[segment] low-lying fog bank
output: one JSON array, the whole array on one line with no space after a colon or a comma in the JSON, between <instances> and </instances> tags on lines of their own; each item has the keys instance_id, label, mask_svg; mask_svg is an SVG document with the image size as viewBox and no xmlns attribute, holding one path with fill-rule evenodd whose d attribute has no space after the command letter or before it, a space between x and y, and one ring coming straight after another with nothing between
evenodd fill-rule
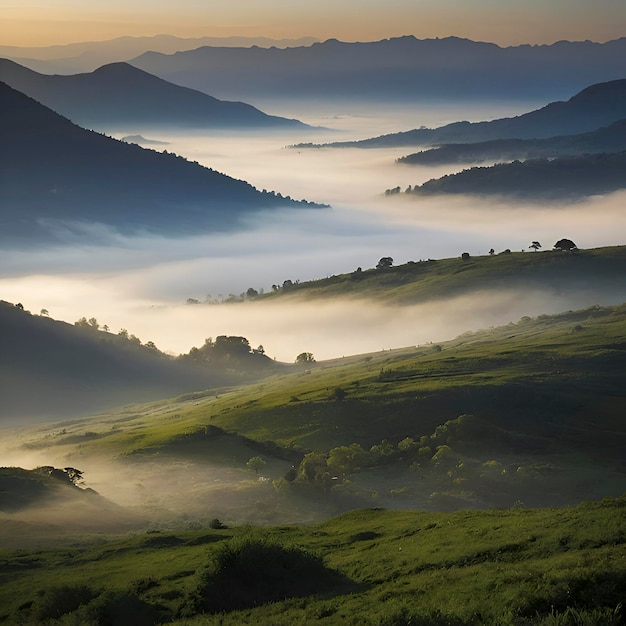
<instances>
[{"instance_id":1,"label":"low-lying fog bank","mask_svg":"<svg viewBox=\"0 0 626 626\"><path fill-rule=\"evenodd\" d=\"M359 299L337 298L307 302L293 299L222 304L169 305L153 306L146 300L134 299L131 293L119 293L112 282L100 283L98 287L85 286L86 301L66 303L52 293L70 293L80 287L65 279L56 279L46 303L60 318L77 319L81 314L96 315L100 325L107 324L114 333L119 328L126 328L144 342L152 341L162 350L175 354L187 352L194 346L200 347L206 338L221 335L245 336L253 348L262 345L269 356L283 362L292 362L300 352L311 352L319 360L448 340L467 331L505 324L523 317L578 309L595 304L607 305L626 299L626 294L611 290L552 292L524 289L497 292L483 291L474 294L404 306L390 306L382 302ZM36 278L26 282L24 295L37 287Z\"/></svg>"}]
</instances>

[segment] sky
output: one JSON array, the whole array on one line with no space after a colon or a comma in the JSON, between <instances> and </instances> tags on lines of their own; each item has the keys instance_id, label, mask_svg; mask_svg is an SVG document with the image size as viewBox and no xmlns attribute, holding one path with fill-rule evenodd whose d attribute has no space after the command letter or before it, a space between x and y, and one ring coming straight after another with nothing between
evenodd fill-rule
<instances>
[{"instance_id":1,"label":"sky","mask_svg":"<svg viewBox=\"0 0 626 626\"><path fill-rule=\"evenodd\" d=\"M311 36L321 39L336 38L346 41L368 41L410 34L420 38L458 36L506 45L549 43L563 39L605 41L626 35L626 2L619 0L342 0L233 0L229 2L200 0L109 0L102 2L79 0L3 0L0 21L0 43L4 45L41 46L96 40L103 40L126 35L141 36L165 33L185 37L208 36L263 36L275 38L292 38Z\"/></svg>"}]
</instances>

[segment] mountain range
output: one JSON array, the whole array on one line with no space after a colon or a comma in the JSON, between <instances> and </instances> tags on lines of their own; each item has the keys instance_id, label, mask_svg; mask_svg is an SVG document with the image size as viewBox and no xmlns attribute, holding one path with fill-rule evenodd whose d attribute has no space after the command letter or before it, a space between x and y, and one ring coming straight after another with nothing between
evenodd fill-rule
<instances>
[{"instance_id":1,"label":"mountain range","mask_svg":"<svg viewBox=\"0 0 626 626\"><path fill-rule=\"evenodd\" d=\"M249 100L253 97L319 98L321 93L326 98L418 101L437 101L450 98L493 99L559 99L592 83L623 78L626 74L626 37L605 43L561 41L550 45L526 45L506 47L454 37L420 40L411 35L371 42L343 42L333 39L311 45L283 49L206 47L169 54L148 52L128 61L133 65L172 82L207 92L219 97Z\"/></svg>"},{"instance_id":2,"label":"mountain range","mask_svg":"<svg viewBox=\"0 0 626 626\"><path fill-rule=\"evenodd\" d=\"M141 231L168 234L223 230L235 227L242 213L276 207L321 206L297 201L273 192L259 191L251 185L166 152L160 153L83 129L34 100L0 82L0 134L3 139L0 155L0 238L11 246L42 239L70 236L74 227L89 229L96 222L126 233Z\"/></svg>"},{"instance_id":3,"label":"mountain range","mask_svg":"<svg viewBox=\"0 0 626 626\"><path fill-rule=\"evenodd\" d=\"M70 74L93 71L102 65L114 62L124 61L148 51L154 51L168 54L174 52L194 49L201 46L242 47L258 46L263 47L282 47L305 46L314 43L317 39L310 37L294 39L273 39L265 37L212 37L184 38L162 34L163 35L136 37L128 36L102 41L81 42L61 45L30 47L0 45L0 57L6 57L34 70L49 74Z\"/></svg>"},{"instance_id":4,"label":"mountain range","mask_svg":"<svg viewBox=\"0 0 626 626\"><path fill-rule=\"evenodd\" d=\"M467 143L482 142L501 139L532 139L549 138L561 135L578 134L593 131L626 118L626 78L590 85L565 101L552 102L543 107L518 116L474 123L463 121L452 123L435 129L423 128L356 141L335 142L324 145L328 147L352 147L365 148L423 146L429 146L453 143ZM305 143L297 147L306 147Z\"/></svg>"},{"instance_id":5,"label":"mountain range","mask_svg":"<svg viewBox=\"0 0 626 626\"><path fill-rule=\"evenodd\" d=\"M268 115L250 105L240 102L225 102L198 91L172 84L125 63L114 63L103 66L90 73L65 76L39 74L7 59L0 59L0 80L42 103L78 124L107 131L111 125L134 129L139 126L156 125L172 127L231 128L256 128L305 129L305 125L299 121Z\"/></svg>"}]
</instances>

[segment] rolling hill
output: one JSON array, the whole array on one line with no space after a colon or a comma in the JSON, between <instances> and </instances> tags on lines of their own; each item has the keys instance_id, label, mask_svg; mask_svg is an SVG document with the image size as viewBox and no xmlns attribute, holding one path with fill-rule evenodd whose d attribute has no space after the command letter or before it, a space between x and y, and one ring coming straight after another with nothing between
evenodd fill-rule
<instances>
[{"instance_id":1,"label":"rolling hill","mask_svg":"<svg viewBox=\"0 0 626 626\"><path fill-rule=\"evenodd\" d=\"M626 150L626 118L608 126L588 133L551 137L547 139L502 139L484 142L452 144L445 144L440 147L411 154L396 160L398 163L410 165L437 165L453 163L480 163L486 161L505 161L544 158L553 158L565 156L581 156L585 154L620 152Z\"/></svg>"},{"instance_id":2,"label":"rolling hill","mask_svg":"<svg viewBox=\"0 0 626 626\"><path fill-rule=\"evenodd\" d=\"M40 74L6 59L0 59L0 80L45 105L79 125L106 131L112 127L130 128L152 126L161 126L176 128L307 129L306 125L298 121L268 115L250 105L240 102L225 102L198 91L172 84L125 63L114 63L103 66L90 73L67 76Z\"/></svg>"},{"instance_id":3,"label":"rolling hill","mask_svg":"<svg viewBox=\"0 0 626 626\"><path fill-rule=\"evenodd\" d=\"M96 419L84 419L20 430L20 448L47 463L60 458L86 472L130 472L141 485L126 488L135 494L130 500L155 512L158 503L199 520L211 515L206 503L212 503L212 517L241 522L316 521L349 509L370 506L437 511L510 507L519 501L531 507L575 505L582 500L623 495L626 485L623 454L626 432L622 417L626 401L622 373L626 364L626 305L616 305L522 319L517 323L463 334L450 341L321 362L235 388L195 394L102 414ZM246 468L246 461L256 455L265 461L260 480ZM156 493L145 492L143 486L153 485Z\"/></svg>"},{"instance_id":4,"label":"rolling hill","mask_svg":"<svg viewBox=\"0 0 626 626\"><path fill-rule=\"evenodd\" d=\"M552 102L541 108L515 117L472 123L465 121L457 122L433 129L425 128L390 134L364 140L327 143L323 147L349 147L366 148L420 146L429 146L454 143L473 143L504 139L531 139L550 138L560 135L577 134L594 131L614 123L626 117L626 79L619 79L603 83L597 83L587 87L566 101ZM312 147L320 147L313 144L307 144ZM306 143L297 147L307 147Z\"/></svg>"},{"instance_id":5,"label":"rolling hill","mask_svg":"<svg viewBox=\"0 0 626 626\"><path fill-rule=\"evenodd\" d=\"M493 44L452 37L419 40L411 35L370 42L342 42L335 39L310 45L284 49L205 47L167 55L150 51L128 62L167 80L225 98L249 100L253 97L277 98L281 97L313 99L324 93L324 98L367 99L379 102L394 101L439 101L451 98L553 100L581 89L589 83L623 78L626 74L626 38L604 43L562 41L551 45L501 47Z\"/></svg>"},{"instance_id":6,"label":"rolling hill","mask_svg":"<svg viewBox=\"0 0 626 626\"><path fill-rule=\"evenodd\" d=\"M0 155L0 239L7 245L19 245L40 240L52 240L73 237L75 228L84 235L97 223L127 233L146 232L172 235L192 232L213 231L236 228L239 216L247 212L276 207L314 207L319 205L291 200L273 192L259 191L244 181L237 180L172 154L155 152L80 128L34 100L0 82L0 133L3 139Z\"/></svg>"}]
</instances>

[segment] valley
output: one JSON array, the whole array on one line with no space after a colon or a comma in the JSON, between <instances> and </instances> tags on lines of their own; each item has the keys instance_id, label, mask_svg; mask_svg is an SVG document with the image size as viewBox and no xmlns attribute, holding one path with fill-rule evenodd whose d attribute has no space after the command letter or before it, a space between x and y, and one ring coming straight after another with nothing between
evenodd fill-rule
<instances>
[{"instance_id":1,"label":"valley","mask_svg":"<svg viewBox=\"0 0 626 626\"><path fill-rule=\"evenodd\" d=\"M80 626L164 624L563 625L623 624L626 589L625 507L626 221L624 38L506 46L457 36L388 36L375 41L312 37L304 31L230 36L140 35L54 46L0 45L0 134L0 623Z\"/></svg>"}]
</instances>

